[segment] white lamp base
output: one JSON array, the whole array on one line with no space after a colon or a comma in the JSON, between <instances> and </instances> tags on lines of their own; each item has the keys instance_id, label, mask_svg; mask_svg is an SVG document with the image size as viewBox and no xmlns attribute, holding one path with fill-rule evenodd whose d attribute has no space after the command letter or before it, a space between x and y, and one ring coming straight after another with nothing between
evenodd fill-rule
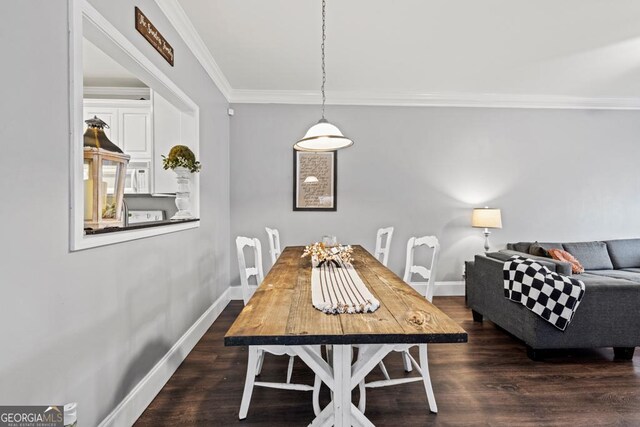
<instances>
[{"instance_id":1,"label":"white lamp base","mask_svg":"<svg viewBox=\"0 0 640 427\"><path fill-rule=\"evenodd\" d=\"M490 248L489 243L489 236L491 233L488 228L485 228L484 231L485 241L484 246L485 252L488 252Z\"/></svg>"}]
</instances>

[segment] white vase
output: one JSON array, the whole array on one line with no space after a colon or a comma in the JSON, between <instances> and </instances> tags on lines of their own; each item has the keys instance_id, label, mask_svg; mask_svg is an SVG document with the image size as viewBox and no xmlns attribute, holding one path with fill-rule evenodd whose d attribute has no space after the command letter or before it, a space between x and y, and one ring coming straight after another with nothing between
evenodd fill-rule
<instances>
[{"instance_id":1,"label":"white vase","mask_svg":"<svg viewBox=\"0 0 640 427\"><path fill-rule=\"evenodd\" d=\"M179 211L170 219L173 220L192 219L194 217L190 211L190 190L189 185L191 173L188 168L178 167L173 170L176 174L178 187L177 189L175 203Z\"/></svg>"}]
</instances>

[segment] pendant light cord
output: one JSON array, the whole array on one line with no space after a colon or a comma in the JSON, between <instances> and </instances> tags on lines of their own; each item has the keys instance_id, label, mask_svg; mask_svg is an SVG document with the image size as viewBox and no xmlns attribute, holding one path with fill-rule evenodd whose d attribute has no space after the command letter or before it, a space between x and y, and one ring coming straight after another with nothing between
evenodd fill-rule
<instances>
[{"instance_id":1,"label":"pendant light cord","mask_svg":"<svg viewBox=\"0 0 640 427\"><path fill-rule=\"evenodd\" d=\"M321 87L322 99L322 119L325 119L325 104L326 100L325 89L326 78L325 61L325 51L326 29L326 0L322 0L322 34L321 53L322 83Z\"/></svg>"}]
</instances>

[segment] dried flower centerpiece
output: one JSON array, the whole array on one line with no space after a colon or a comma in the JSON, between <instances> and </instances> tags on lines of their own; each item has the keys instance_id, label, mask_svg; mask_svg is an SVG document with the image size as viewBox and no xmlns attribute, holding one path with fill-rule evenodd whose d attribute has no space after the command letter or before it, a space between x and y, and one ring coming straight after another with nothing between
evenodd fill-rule
<instances>
[{"instance_id":1,"label":"dried flower centerpiece","mask_svg":"<svg viewBox=\"0 0 640 427\"><path fill-rule=\"evenodd\" d=\"M305 247L302 257L311 257L313 267L319 267L325 264L333 264L334 266L339 268L343 263L347 264L351 264L353 260L353 248L349 245L346 246L340 245L329 247L320 242L317 242Z\"/></svg>"}]
</instances>

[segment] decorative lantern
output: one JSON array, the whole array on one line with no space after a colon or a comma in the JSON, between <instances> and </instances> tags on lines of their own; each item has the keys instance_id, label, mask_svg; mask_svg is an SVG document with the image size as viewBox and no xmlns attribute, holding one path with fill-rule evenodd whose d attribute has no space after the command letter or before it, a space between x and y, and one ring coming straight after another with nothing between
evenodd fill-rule
<instances>
[{"instance_id":1,"label":"decorative lantern","mask_svg":"<svg viewBox=\"0 0 640 427\"><path fill-rule=\"evenodd\" d=\"M130 157L126 154L116 145L108 139L103 129L109 126L95 115L94 118L86 120L88 127L84 135L84 163L83 167L84 183L84 222L85 228L97 229L108 227L117 227L123 225L122 211L126 170Z\"/></svg>"}]
</instances>

